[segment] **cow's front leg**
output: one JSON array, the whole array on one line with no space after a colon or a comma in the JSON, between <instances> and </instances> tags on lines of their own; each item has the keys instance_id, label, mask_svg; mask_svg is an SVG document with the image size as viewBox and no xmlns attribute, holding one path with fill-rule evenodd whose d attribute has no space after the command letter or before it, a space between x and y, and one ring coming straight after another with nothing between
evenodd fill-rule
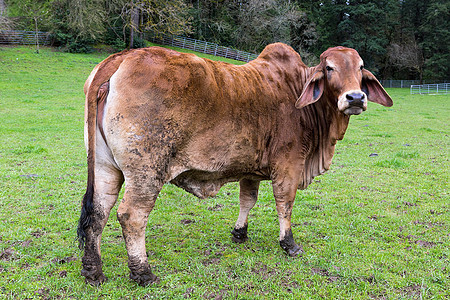
<instances>
[{"instance_id":1,"label":"cow's front leg","mask_svg":"<svg viewBox=\"0 0 450 300\"><path fill-rule=\"evenodd\" d=\"M248 238L247 234L248 222L248 215L250 211L254 206L257 200L258 195L259 183L261 182L248 179L242 179L240 182L240 193L239 197L240 203L240 208L239 215L234 228L231 233L232 233L232 240L237 243L241 243L245 242Z\"/></svg>"},{"instance_id":2,"label":"cow's front leg","mask_svg":"<svg viewBox=\"0 0 450 300\"><path fill-rule=\"evenodd\" d=\"M130 278L138 283L139 285L144 286L156 282L158 279L151 271L148 261L145 244L145 231L149 215L154 206L157 197L157 193L152 195L146 194L142 194L142 189L128 186L125 192L123 201L119 205L117 216L122 228L128 255L128 264L130 271Z\"/></svg>"},{"instance_id":3,"label":"cow's front leg","mask_svg":"<svg viewBox=\"0 0 450 300\"><path fill-rule=\"evenodd\" d=\"M273 191L276 202L276 207L278 215L280 227L280 232L279 239L280 245L286 252L289 256L293 257L297 256L303 252L302 246L297 245L294 239L291 227L291 219L292 211L294 203L295 196L298 184L296 180L288 178L284 178L278 181L273 181Z\"/></svg>"}]
</instances>

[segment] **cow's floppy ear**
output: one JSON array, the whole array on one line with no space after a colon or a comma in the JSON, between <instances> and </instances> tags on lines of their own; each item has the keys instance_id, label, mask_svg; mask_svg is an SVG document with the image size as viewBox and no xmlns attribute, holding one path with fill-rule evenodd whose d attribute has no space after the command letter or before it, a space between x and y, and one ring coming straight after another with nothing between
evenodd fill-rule
<instances>
[{"instance_id":1,"label":"cow's floppy ear","mask_svg":"<svg viewBox=\"0 0 450 300\"><path fill-rule=\"evenodd\" d=\"M304 107L317 101L321 96L323 92L324 88L324 74L322 70L318 70L311 76L305 85L303 89L302 93L296 102L295 107L299 109Z\"/></svg>"},{"instance_id":2,"label":"cow's floppy ear","mask_svg":"<svg viewBox=\"0 0 450 300\"><path fill-rule=\"evenodd\" d=\"M371 72L363 68L362 73L362 91L366 93L369 101L373 102L389 107L393 105L393 102L391 98L384 89L381 84Z\"/></svg>"}]
</instances>

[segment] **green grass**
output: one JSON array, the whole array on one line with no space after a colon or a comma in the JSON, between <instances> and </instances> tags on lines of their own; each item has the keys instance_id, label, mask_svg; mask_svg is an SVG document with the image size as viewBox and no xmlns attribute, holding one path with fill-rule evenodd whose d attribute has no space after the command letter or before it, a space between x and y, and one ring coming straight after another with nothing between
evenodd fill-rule
<instances>
[{"instance_id":1,"label":"green grass","mask_svg":"<svg viewBox=\"0 0 450 300\"><path fill-rule=\"evenodd\" d=\"M84 81L92 69L106 54L66 54L44 48L38 55L29 47L2 47L0 51L0 232L0 299L185 299L213 299L221 295L225 299L449 299L450 281L450 223L448 186L449 178L449 118L450 96L409 95L408 89L389 89L395 104L390 109L372 103L364 114L352 117L344 141L339 141L331 170L323 176L317 177L306 191L298 191L293 216L293 233L306 252L301 258L293 259L286 256L278 244L278 223L270 183L262 184L257 204L251 213L249 221L250 240L245 244L235 244L230 239L230 232L238 213L238 187L236 183L225 186L214 199L200 200L171 185L164 188L151 215L147 229L147 247L153 271L162 279L158 285L144 288L138 286L128 278L127 258L120 227L113 211L104 233L102 251L105 275L110 279L99 288L86 285L80 274L82 253L77 249L75 239L81 199L85 189L86 173L86 157L83 139Z\"/></svg>"}]
</instances>

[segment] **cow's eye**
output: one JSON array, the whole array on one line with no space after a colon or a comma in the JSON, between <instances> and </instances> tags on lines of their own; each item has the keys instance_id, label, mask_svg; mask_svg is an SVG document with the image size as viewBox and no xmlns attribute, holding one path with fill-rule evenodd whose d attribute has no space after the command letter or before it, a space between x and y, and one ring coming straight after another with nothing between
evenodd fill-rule
<instances>
[{"instance_id":1,"label":"cow's eye","mask_svg":"<svg viewBox=\"0 0 450 300\"><path fill-rule=\"evenodd\" d=\"M363 70L364 66L362 64L360 67L360 70Z\"/></svg>"},{"instance_id":2,"label":"cow's eye","mask_svg":"<svg viewBox=\"0 0 450 300\"><path fill-rule=\"evenodd\" d=\"M328 66L326 66L326 70L328 71L332 71L334 69L332 67Z\"/></svg>"}]
</instances>

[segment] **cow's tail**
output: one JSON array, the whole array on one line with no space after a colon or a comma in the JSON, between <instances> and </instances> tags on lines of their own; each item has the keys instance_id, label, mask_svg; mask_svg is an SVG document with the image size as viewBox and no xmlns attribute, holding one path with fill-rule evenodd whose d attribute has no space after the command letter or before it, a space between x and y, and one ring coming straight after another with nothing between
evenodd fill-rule
<instances>
[{"instance_id":1,"label":"cow's tail","mask_svg":"<svg viewBox=\"0 0 450 300\"><path fill-rule=\"evenodd\" d=\"M86 95L87 115L87 134L88 140L87 145L87 152L88 174L86 192L83 197L80 218L78 223L77 236L79 247L82 251L84 247L87 235L86 232L91 224L91 221L94 210L94 205L93 200L94 196L95 170L95 157L96 135L98 91L101 85L105 82L109 80L111 76L115 73L124 59L125 55L128 51L124 51L110 56L100 63L92 80L85 91Z\"/></svg>"}]
</instances>

